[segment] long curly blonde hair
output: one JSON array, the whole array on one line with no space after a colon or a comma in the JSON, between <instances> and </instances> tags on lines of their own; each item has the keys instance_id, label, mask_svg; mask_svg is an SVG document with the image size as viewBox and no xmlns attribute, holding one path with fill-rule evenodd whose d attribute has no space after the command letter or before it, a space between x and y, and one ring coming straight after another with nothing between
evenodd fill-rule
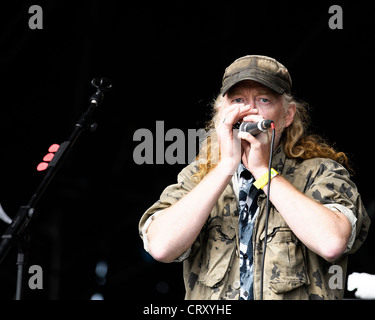
<instances>
[{"instance_id":1,"label":"long curly blonde hair","mask_svg":"<svg viewBox=\"0 0 375 320\"><path fill-rule=\"evenodd\" d=\"M343 165L352 173L354 173L350 166L347 155L342 152L338 152L319 135L309 134L307 130L310 124L310 118L308 114L308 103L298 101L292 95L285 93L283 95L285 109L291 104L295 104L296 110L293 122L282 132L281 141L284 147L284 151L287 157L292 158L310 159L319 157L332 159ZM212 119L206 123L206 131L211 133L207 135L205 143L201 146L200 154L196 157L198 168L198 172L191 177L195 182L199 182L206 175L216 166L220 159L220 151L215 129L218 119L218 111L222 105L223 98L220 93L219 96L214 100L213 105ZM200 156L204 153L204 157Z\"/></svg>"}]
</instances>

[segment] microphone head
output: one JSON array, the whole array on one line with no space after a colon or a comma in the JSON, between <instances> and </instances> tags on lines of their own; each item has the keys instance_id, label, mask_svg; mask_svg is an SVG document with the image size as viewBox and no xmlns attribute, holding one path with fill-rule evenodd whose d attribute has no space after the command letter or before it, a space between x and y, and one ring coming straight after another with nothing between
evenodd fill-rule
<instances>
[{"instance_id":1,"label":"microphone head","mask_svg":"<svg viewBox=\"0 0 375 320\"><path fill-rule=\"evenodd\" d=\"M269 119L268 119L261 121L261 128L264 130L266 130L270 128L272 123L273 123L273 121Z\"/></svg>"}]
</instances>

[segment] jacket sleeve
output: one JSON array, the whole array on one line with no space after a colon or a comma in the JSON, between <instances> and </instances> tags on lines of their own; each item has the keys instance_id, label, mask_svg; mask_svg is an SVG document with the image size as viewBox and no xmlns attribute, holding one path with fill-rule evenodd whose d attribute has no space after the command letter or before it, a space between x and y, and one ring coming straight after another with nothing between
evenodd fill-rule
<instances>
[{"instance_id":1,"label":"jacket sleeve","mask_svg":"<svg viewBox=\"0 0 375 320\"><path fill-rule=\"evenodd\" d=\"M335 161L325 159L320 165L315 173L311 172L311 174L308 178L305 194L315 200L328 207L335 208L335 204L338 211L344 213L348 218L352 225L352 228L355 232L353 243L346 253L352 253L356 252L366 239L370 223L370 219L367 213L355 184L350 180L350 176L346 169ZM340 207L344 207L349 210L340 210ZM354 217L350 218L350 211ZM347 215L349 211L349 218Z\"/></svg>"},{"instance_id":2,"label":"jacket sleeve","mask_svg":"<svg viewBox=\"0 0 375 320\"><path fill-rule=\"evenodd\" d=\"M194 188L196 184L191 180L191 176L196 173L198 169L196 163L192 163L183 169L178 175L176 184L172 184L165 188L160 197L142 216L139 223L139 234L142 239L144 243L145 250L148 251L148 246L147 231L148 227L161 211L171 206L182 198ZM184 260L182 256L180 260Z\"/></svg>"}]
</instances>

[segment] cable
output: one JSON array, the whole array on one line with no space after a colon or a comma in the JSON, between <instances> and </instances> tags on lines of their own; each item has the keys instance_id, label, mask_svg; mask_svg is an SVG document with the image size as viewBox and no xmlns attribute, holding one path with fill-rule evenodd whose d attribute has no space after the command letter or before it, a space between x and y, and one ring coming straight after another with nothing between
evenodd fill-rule
<instances>
[{"instance_id":1,"label":"cable","mask_svg":"<svg viewBox=\"0 0 375 320\"><path fill-rule=\"evenodd\" d=\"M268 186L266 203L266 207L265 228L265 233L263 250L262 257L261 273L260 286L260 300L263 300L263 286L264 268L265 256L267 245L267 238L268 220L270 208L269 204L270 202L271 170L272 167L273 151L275 136L275 127L273 121L271 124L272 132L272 134L270 150L270 156L268 168Z\"/></svg>"}]
</instances>

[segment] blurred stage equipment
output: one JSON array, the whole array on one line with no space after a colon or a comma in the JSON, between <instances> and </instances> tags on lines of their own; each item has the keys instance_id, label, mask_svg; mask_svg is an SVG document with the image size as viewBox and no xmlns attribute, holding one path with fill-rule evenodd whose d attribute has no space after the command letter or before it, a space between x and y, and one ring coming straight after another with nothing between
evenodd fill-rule
<instances>
[{"instance_id":1,"label":"blurred stage equipment","mask_svg":"<svg viewBox=\"0 0 375 320\"><path fill-rule=\"evenodd\" d=\"M24 283L23 279L25 267L27 263L27 256L29 240L29 236L27 231L27 227L35 212L35 206L58 170L74 144L82 132L87 129L93 132L97 128L97 124L92 119L94 112L101 104L104 98L104 93L108 91L113 87L110 79L106 78L95 78L91 81L91 85L95 87L97 91L90 97L90 104L86 111L81 116L79 120L75 125L70 137L60 145L54 144L49 148L49 153L43 159L44 161L37 166L37 171L46 171L41 183L31 197L27 205L20 207L17 213L11 221L1 238L0 247L0 263L2 262L12 246L17 243L18 247L17 264L18 271L17 272L16 300L21 300L23 295Z\"/></svg>"}]
</instances>

